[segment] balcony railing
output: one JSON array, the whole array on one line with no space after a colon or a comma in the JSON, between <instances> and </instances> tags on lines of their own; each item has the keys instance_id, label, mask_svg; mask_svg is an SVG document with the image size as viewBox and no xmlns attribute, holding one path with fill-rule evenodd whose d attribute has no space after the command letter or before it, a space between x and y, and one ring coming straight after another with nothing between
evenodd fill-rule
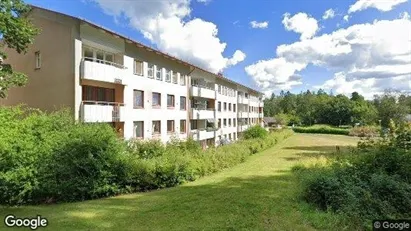
<instances>
[{"instance_id":1,"label":"balcony railing","mask_svg":"<svg viewBox=\"0 0 411 231\"><path fill-rule=\"evenodd\" d=\"M200 128L191 131L192 137L195 140L203 140L210 139L215 137L215 133L214 130L210 130L206 128Z\"/></svg>"},{"instance_id":2,"label":"balcony railing","mask_svg":"<svg viewBox=\"0 0 411 231\"><path fill-rule=\"evenodd\" d=\"M124 69L126 68L122 65L107 61L103 60L94 59L88 58L83 58L81 64L81 78L83 79L94 80L98 81L114 83L118 83L122 84L122 79L125 74Z\"/></svg>"},{"instance_id":3,"label":"balcony railing","mask_svg":"<svg viewBox=\"0 0 411 231\"><path fill-rule=\"evenodd\" d=\"M94 101L83 101L81 107L81 117L84 122L115 122L124 121L123 117L125 114L125 108L123 103L114 102Z\"/></svg>"},{"instance_id":4,"label":"balcony railing","mask_svg":"<svg viewBox=\"0 0 411 231\"><path fill-rule=\"evenodd\" d=\"M208 109L194 108L193 107L191 111L192 117L191 115L192 119L209 119L214 118L214 113L215 109L210 108Z\"/></svg>"},{"instance_id":5,"label":"balcony railing","mask_svg":"<svg viewBox=\"0 0 411 231\"><path fill-rule=\"evenodd\" d=\"M190 88L191 94L192 96L197 97L212 99L215 99L215 90L209 88L205 88L198 86L192 85L191 90Z\"/></svg>"}]
</instances>

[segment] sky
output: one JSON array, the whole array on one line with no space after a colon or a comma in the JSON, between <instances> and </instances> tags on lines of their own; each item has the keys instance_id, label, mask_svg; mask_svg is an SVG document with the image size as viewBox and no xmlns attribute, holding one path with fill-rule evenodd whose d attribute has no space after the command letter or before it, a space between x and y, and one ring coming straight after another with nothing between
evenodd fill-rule
<instances>
[{"instance_id":1,"label":"sky","mask_svg":"<svg viewBox=\"0 0 411 231\"><path fill-rule=\"evenodd\" d=\"M228 78L261 91L268 96L282 90L297 93L302 91L323 89L332 93L349 95L355 90L370 100L375 94L381 94L387 89L411 93L411 0L26 0L27 3L86 19L90 21L215 73L221 72Z\"/></svg>"}]
</instances>

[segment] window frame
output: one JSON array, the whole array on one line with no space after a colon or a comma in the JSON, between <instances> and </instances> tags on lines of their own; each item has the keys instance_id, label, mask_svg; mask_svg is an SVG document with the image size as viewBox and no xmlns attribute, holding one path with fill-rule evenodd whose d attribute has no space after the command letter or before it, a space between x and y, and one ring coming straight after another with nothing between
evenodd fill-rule
<instances>
[{"instance_id":1,"label":"window frame","mask_svg":"<svg viewBox=\"0 0 411 231\"><path fill-rule=\"evenodd\" d=\"M170 69L165 69L165 81L169 83L171 83L172 74L172 70Z\"/></svg>"},{"instance_id":2,"label":"window frame","mask_svg":"<svg viewBox=\"0 0 411 231\"><path fill-rule=\"evenodd\" d=\"M41 56L41 52L39 51L37 51L33 54L35 54L35 68L36 70L41 68L42 61Z\"/></svg>"},{"instance_id":3,"label":"window frame","mask_svg":"<svg viewBox=\"0 0 411 231\"><path fill-rule=\"evenodd\" d=\"M160 134L161 134L161 120L153 120L152 123L152 133L153 135ZM156 125L157 122L159 126L158 127L158 132L155 131Z\"/></svg>"},{"instance_id":4,"label":"window frame","mask_svg":"<svg viewBox=\"0 0 411 231\"><path fill-rule=\"evenodd\" d=\"M175 131L175 121L173 120L167 120L167 133L174 133ZM169 122L171 122L171 130L169 130Z\"/></svg>"},{"instance_id":5,"label":"window frame","mask_svg":"<svg viewBox=\"0 0 411 231\"><path fill-rule=\"evenodd\" d=\"M187 133L187 124L186 120L180 120L180 134L184 134Z\"/></svg>"},{"instance_id":6,"label":"window frame","mask_svg":"<svg viewBox=\"0 0 411 231\"><path fill-rule=\"evenodd\" d=\"M147 68L147 77L153 79L154 79L155 71L154 72L155 66L155 65L151 63L148 63ZM151 70L151 74L150 76L150 72Z\"/></svg>"},{"instance_id":7,"label":"window frame","mask_svg":"<svg viewBox=\"0 0 411 231\"><path fill-rule=\"evenodd\" d=\"M136 59L134 59L133 62L133 73L134 75L143 76L144 74L144 62L140 60ZM137 63L140 63L141 65L141 73L137 73Z\"/></svg>"},{"instance_id":8,"label":"window frame","mask_svg":"<svg viewBox=\"0 0 411 231\"><path fill-rule=\"evenodd\" d=\"M144 109L144 91L136 89L134 89L133 92L133 108L136 109ZM142 97L141 102L142 105L137 105L136 102L137 102L136 97L136 93L139 92L140 92Z\"/></svg>"},{"instance_id":9,"label":"window frame","mask_svg":"<svg viewBox=\"0 0 411 231\"><path fill-rule=\"evenodd\" d=\"M170 94L167 94L167 108L172 109L176 108L175 107L175 96ZM169 103L169 97L171 97L172 104L170 106Z\"/></svg>"},{"instance_id":10,"label":"window frame","mask_svg":"<svg viewBox=\"0 0 411 231\"><path fill-rule=\"evenodd\" d=\"M186 103L187 105L186 97L184 96L180 96L180 110L185 111L187 110L187 106ZM182 103L182 99L184 99L184 103Z\"/></svg>"},{"instance_id":11,"label":"window frame","mask_svg":"<svg viewBox=\"0 0 411 231\"><path fill-rule=\"evenodd\" d=\"M134 126L133 133L134 131L133 137L137 139L144 139L144 121L134 121L133 126ZM140 123L141 123L142 127L141 125L141 136L137 136L137 124Z\"/></svg>"},{"instance_id":12,"label":"window frame","mask_svg":"<svg viewBox=\"0 0 411 231\"><path fill-rule=\"evenodd\" d=\"M155 75L155 79L159 81L163 81L163 76L162 67L156 66ZM160 74L158 78L158 73Z\"/></svg>"},{"instance_id":13,"label":"window frame","mask_svg":"<svg viewBox=\"0 0 411 231\"><path fill-rule=\"evenodd\" d=\"M161 108L161 93L156 92L152 92L152 107L155 108ZM154 104L154 95L158 95L158 102L159 100L158 104Z\"/></svg>"}]
</instances>

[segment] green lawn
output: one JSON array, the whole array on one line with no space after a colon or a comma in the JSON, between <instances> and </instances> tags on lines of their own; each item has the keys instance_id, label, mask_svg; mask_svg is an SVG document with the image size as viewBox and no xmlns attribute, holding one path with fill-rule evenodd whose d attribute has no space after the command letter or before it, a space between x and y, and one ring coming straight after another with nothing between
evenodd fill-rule
<instances>
[{"instance_id":1,"label":"green lawn","mask_svg":"<svg viewBox=\"0 0 411 231\"><path fill-rule=\"evenodd\" d=\"M341 230L345 229L352 230L353 227L346 227L336 215L318 211L300 200L297 195L299 188L297 180L290 172L290 168L297 163L310 161L335 150L336 145L342 146L356 145L357 139L345 136L304 134L296 134L279 145L251 157L246 162L224 171L178 187L145 193L140 193L84 202L44 206L31 206L16 208L8 208L0 207L0 217L4 218L8 214L14 214L20 217L32 217L39 215L48 219L50 225L44 230L219 230ZM0 229L5 229L4 225Z\"/></svg>"}]
</instances>

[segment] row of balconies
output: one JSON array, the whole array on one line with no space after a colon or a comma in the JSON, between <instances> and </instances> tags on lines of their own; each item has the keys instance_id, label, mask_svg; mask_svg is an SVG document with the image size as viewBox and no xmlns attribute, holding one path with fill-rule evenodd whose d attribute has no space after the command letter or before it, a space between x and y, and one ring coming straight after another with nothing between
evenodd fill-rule
<instances>
[{"instance_id":1,"label":"row of balconies","mask_svg":"<svg viewBox=\"0 0 411 231\"><path fill-rule=\"evenodd\" d=\"M122 77L126 75L125 67L121 65L109 62L95 62L87 59L83 59L81 65L81 78L91 80L104 82L121 84L126 85ZM209 99L216 99L216 92L215 90L197 85L195 85L190 87L190 92L191 96L195 97L199 97ZM252 100L243 96L239 95L238 98L238 104L249 104ZM254 102L259 104L258 106L263 107L263 102Z\"/></svg>"}]
</instances>

